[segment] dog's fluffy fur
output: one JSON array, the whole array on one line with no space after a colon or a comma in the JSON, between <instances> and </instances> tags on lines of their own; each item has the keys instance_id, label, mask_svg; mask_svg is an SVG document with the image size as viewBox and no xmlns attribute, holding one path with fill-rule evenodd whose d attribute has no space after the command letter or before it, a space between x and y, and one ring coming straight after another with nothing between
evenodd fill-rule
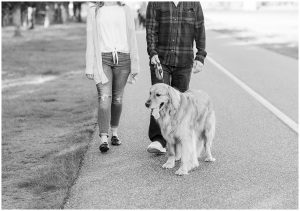
<instances>
[{"instance_id":1,"label":"dog's fluffy fur","mask_svg":"<svg viewBox=\"0 0 300 211\"><path fill-rule=\"evenodd\" d=\"M163 168L173 168L175 165L175 160L181 160L181 166L176 172L176 174L181 175L187 174L192 169L199 166L198 160L204 147L206 156L205 161L215 161L211 154L211 148L215 133L215 113L208 95L202 91L189 91L182 93L171 87L163 83L159 83L152 86L150 90L150 96L146 103L146 106L151 109L152 115L156 117L158 123L161 129L161 133L167 142L168 154L168 160L163 166Z\"/></svg>"}]
</instances>

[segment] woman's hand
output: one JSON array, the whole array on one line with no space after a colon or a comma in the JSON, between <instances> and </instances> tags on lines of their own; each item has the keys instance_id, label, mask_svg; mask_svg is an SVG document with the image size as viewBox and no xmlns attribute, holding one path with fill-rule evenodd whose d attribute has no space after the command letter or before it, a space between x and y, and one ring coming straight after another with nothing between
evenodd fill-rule
<instances>
[{"instance_id":1,"label":"woman's hand","mask_svg":"<svg viewBox=\"0 0 300 211\"><path fill-rule=\"evenodd\" d=\"M86 74L86 77L91 80L95 79L94 78L94 75L92 74Z\"/></svg>"},{"instance_id":2,"label":"woman's hand","mask_svg":"<svg viewBox=\"0 0 300 211\"><path fill-rule=\"evenodd\" d=\"M133 84L136 82L137 78L136 75L137 77L138 73L131 73L129 76L128 83Z\"/></svg>"},{"instance_id":3,"label":"woman's hand","mask_svg":"<svg viewBox=\"0 0 300 211\"><path fill-rule=\"evenodd\" d=\"M132 78L134 78L139 74L137 73L133 73L131 74Z\"/></svg>"}]
</instances>

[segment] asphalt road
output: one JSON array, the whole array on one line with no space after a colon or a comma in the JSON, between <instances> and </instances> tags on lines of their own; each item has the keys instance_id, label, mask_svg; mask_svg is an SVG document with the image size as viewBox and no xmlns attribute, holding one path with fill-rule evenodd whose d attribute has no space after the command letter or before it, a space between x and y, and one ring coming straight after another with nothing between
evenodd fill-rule
<instances>
[{"instance_id":1,"label":"asphalt road","mask_svg":"<svg viewBox=\"0 0 300 211\"><path fill-rule=\"evenodd\" d=\"M123 112L121 121L120 136L123 142L121 146L111 148L107 154L102 154L98 151L99 141L96 137L91 143L78 179L72 188L65 209L125 209L129 208L150 209L242 209L246 208L283 209L294 209L298 207L298 135L268 110L207 60L204 72L192 76L190 88L206 90L212 98L215 106L217 121L216 137L213 144L212 153L216 159L216 163L205 163L202 158L199 167L186 176L181 177L174 174L179 164L173 170L166 170L161 167L167 158L163 156L157 156L147 153L146 149L149 143L147 132L149 121L149 111L143 106L147 98L150 85L150 78L144 33L138 35L138 43L140 47L141 73L137 84L127 86L125 95ZM209 56L216 60L287 115L296 122L298 113L297 72L297 61L281 55L253 46L241 45L235 40L213 32L207 32L208 42L207 47Z\"/></svg>"}]
</instances>

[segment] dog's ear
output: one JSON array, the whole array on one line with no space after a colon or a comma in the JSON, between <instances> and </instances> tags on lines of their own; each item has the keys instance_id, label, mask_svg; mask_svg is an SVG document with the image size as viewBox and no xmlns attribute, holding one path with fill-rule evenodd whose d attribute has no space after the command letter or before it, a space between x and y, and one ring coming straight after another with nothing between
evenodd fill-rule
<instances>
[{"instance_id":1,"label":"dog's ear","mask_svg":"<svg viewBox=\"0 0 300 211\"><path fill-rule=\"evenodd\" d=\"M175 110L177 110L179 108L180 104L180 92L173 88L169 86L168 89L169 100L171 105L172 105Z\"/></svg>"}]
</instances>

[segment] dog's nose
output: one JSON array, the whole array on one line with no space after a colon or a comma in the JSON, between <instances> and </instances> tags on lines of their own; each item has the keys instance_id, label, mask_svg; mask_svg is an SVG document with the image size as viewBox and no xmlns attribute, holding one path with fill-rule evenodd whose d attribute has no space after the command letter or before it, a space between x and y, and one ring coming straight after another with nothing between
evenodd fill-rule
<instances>
[{"instance_id":1,"label":"dog's nose","mask_svg":"<svg viewBox=\"0 0 300 211\"><path fill-rule=\"evenodd\" d=\"M148 109L150 106L150 100L147 100L145 104L145 105Z\"/></svg>"}]
</instances>

